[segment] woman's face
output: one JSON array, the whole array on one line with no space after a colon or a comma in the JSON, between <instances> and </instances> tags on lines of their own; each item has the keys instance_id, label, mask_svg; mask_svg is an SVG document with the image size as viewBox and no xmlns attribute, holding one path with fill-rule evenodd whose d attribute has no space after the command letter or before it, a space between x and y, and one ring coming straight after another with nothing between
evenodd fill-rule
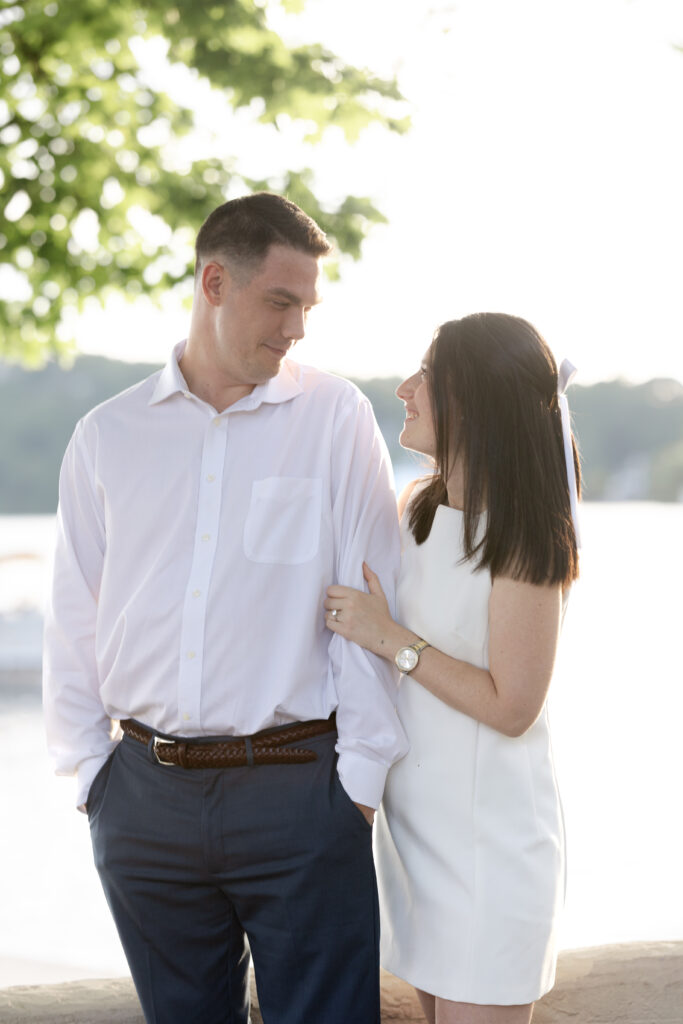
<instances>
[{"instance_id":1,"label":"woman's face","mask_svg":"<svg viewBox=\"0 0 683 1024\"><path fill-rule=\"evenodd\" d=\"M396 390L396 394L405 404L406 419L398 441L403 447L433 457L436 453L436 438L433 420L429 382L430 351L428 350L418 371L404 381Z\"/></svg>"}]
</instances>

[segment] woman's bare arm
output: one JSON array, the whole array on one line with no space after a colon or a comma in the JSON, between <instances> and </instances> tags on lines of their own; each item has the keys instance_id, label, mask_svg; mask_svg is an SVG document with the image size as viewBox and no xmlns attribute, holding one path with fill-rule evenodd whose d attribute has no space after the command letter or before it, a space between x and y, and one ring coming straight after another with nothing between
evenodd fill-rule
<instances>
[{"instance_id":1,"label":"woman's bare arm","mask_svg":"<svg viewBox=\"0 0 683 1024\"><path fill-rule=\"evenodd\" d=\"M419 663L411 674L414 679L446 704L509 736L520 736L533 724L543 707L552 675L560 627L561 609L561 587L526 583L505 578L495 578L489 605L489 670L482 669L430 647L421 652ZM391 619L378 578L366 567L365 574L370 592L366 594L351 588L335 586L329 588L325 608L341 608L339 619L326 618L328 628L391 661L399 648L416 642L417 635Z\"/></svg>"},{"instance_id":2,"label":"woman's bare arm","mask_svg":"<svg viewBox=\"0 0 683 1024\"><path fill-rule=\"evenodd\" d=\"M406 485L401 492L398 498L398 514L400 520L416 485L419 481L418 477Z\"/></svg>"}]
</instances>

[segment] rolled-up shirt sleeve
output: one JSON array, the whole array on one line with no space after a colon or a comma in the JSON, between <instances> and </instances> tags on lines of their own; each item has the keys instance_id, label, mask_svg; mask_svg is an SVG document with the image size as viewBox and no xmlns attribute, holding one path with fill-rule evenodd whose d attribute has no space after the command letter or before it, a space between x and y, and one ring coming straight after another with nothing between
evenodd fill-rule
<instances>
[{"instance_id":1,"label":"rolled-up shirt sleeve","mask_svg":"<svg viewBox=\"0 0 683 1024\"><path fill-rule=\"evenodd\" d=\"M83 420L77 426L64 457L60 477L53 579L46 606L43 662L43 702L48 748L58 775L78 775L77 806L83 806L93 778L113 748L112 724L103 707L100 697L95 645L97 606L105 552L105 514L96 479L93 456L87 444Z\"/></svg>"},{"instance_id":2,"label":"rolled-up shirt sleeve","mask_svg":"<svg viewBox=\"0 0 683 1024\"><path fill-rule=\"evenodd\" d=\"M337 583L367 590L361 565L365 560L379 577L393 615L395 611L395 589L400 557L400 544L397 512L388 453L368 401L359 394L357 408L347 410L336 425L333 464L334 495L333 508L336 548ZM352 800L375 808L379 806L389 767L406 753L408 744L395 708L398 673L391 664L334 633L330 642L331 669L337 694L338 770L342 784Z\"/></svg>"}]
</instances>

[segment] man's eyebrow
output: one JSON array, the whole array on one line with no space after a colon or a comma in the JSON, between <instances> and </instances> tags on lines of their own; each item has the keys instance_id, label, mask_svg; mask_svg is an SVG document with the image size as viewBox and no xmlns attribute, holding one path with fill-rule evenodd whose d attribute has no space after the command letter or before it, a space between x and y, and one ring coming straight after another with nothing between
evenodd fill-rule
<instances>
[{"instance_id":1,"label":"man's eyebrow","mask_svg":"<svg viewBox=\"0 0 683 1024\"><path fill-rule=\"evenodd\" d=\"M296 305L301 305L305 306L309 304L303 302L299 296L285 288L281 287L274 287L267 290L268 295L284 298ZM320 296L316 294L315 301L310 305L317 305L322 301Z\"/></svg>"}]
</instances>

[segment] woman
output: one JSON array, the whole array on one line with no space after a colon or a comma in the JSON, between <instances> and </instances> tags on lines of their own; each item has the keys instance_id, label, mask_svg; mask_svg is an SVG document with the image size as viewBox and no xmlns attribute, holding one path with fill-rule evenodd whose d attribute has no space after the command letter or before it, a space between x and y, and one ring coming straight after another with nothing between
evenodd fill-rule
<instances>
[{"instance_id":1,"label":"woman","mask_svg":"<svg viewBox=\"0 0 683 1024\"><path fill-rule=\"evenodd\" d=\"M410 483L399 499L403 549L395 622L376 575L364 565L369 594L336 585L328 589L326 623L334 631L402 668L397 708L411 743L410 753L390 771L377 829L377 859L382 910L382 965L415 986L429 1024L529 1024L534 1002L553 986L555 965L555 929L564 889L564 840L560 802L555 781L545 705L568 587L578 574L576 512L579 466L555 361L545 342L527 321L502 314L476 314L440 326L420 369L396 390L407 409L400 444L433 459L435 475Z\"/></svg>"}]
</instances>

